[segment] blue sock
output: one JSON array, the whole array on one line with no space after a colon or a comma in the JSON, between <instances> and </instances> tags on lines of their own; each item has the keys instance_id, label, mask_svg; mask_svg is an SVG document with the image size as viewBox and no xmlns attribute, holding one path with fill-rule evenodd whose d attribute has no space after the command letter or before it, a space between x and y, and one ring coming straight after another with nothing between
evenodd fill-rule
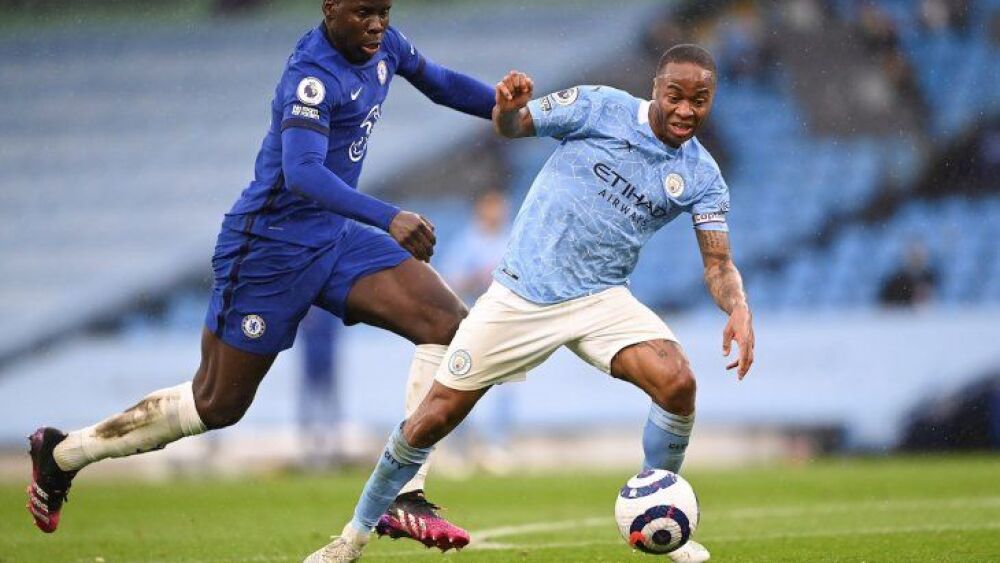
<instances>
[{"instance_id":1,"label":"blue sock","mask_svg":"<svg viewBox=\"0 0 1000 563\"><path fill-rule=\"evenodd\" d=\"M645 456L643 469L665 469L677 473L683 462L694 420L694 415L683 416L670 413L653 403L643 432L643 448Z\"/></svg>"},{"instance_id":2,"label":"blue sock","mask_svg":"<svg viewBox=\"0 0 1000 563\"><path fill-rule=\"evenodd\" d=\"M433 448L415 448L406 443L401 423L391 435L374 471L365 486L355 510L351 524L360 531L367 533L373 530L379 519L383 515L404 485L412 479L420 467L427 459Z\"/></svg>"}]
</instances>

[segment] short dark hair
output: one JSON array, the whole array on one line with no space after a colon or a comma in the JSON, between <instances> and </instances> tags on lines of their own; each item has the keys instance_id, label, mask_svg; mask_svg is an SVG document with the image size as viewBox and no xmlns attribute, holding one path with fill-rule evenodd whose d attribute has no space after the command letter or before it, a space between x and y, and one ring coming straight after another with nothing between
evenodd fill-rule
<instances>
[{"instance_id":1,"label":"short dark hair","mask_svg":"<svg viewBox=\"0 0 1000 563\"><path fill-rule=\"evenodd\" d=\"M709 51L702 47L694 44L680 44L672 47L662 54L657 67L657 75L661 73L664 67L669 63L692 63L697 65L716 74L716 64L713 56Z\"/></svg>"}]
</instances>

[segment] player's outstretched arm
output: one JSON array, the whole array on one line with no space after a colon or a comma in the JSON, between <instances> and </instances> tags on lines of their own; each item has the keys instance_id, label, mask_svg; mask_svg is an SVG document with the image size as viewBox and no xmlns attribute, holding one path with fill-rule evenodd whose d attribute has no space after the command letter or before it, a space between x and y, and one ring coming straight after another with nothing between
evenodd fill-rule
<instances>
[{"instance_id":1,"label":"player's outstretched arm","mask_svg":"<svg viewBox=\"0 0 1000 563\"><path fill-rule=\"evenodd\" d=\"M752 325L752 317L740 274L732 260L729 241L727 232L714 230L696 230L697 238L704 265L704 278L710 294L721 309L728 314L729 318L723 333L723 354L729 356L733 339L739 347L739 358L727 365L727 369L737 368L738 378L742 379L748 372L753 362L754 356L755 337Z\"/></svg>"},{"instance_id":2,"label":"player's outstretched arm","mask_svg":"<svg viewBox=\"0 0 1000 563\"><path fill-rule=\"evenodd\" d=\"M417 73L403 75L408 81L426 96L434 102L467 114L487 119L491 118L494 102L493 93L488 85L474 78L439 65L424 58Z\"/></svg>"},{"instance_id":3,"label":"player's outstretched arm","mask_svg":"<svg viewBox=\"0 0 1000 563\"><path fill-rule=\"evenodd\" d=\"M324 165L329 140L325 135L309 129L298 127L289 127L282 132L282 167L287 188L313 201L335 213L385 230L417 259L427 261L433 253L433 247L436 241L433 227L426 219L415 213L405 211L354 189Z\"/></svg>"},{"instance_id":4,"label":"player's outstretched arm","mask_svg":"<svg viewBox=\"0 0 1000 563\"><path fill-rule=\"evenodd\" d=\"M535 130L532 118L527 106L533 95L533 80L525 74L517 71L510 71L501 81L496 84L495 91L495 105L493 111L493 121L495 129L499 135L509 138L516 138L534 136Z\"/></svg>"}]
</instances>

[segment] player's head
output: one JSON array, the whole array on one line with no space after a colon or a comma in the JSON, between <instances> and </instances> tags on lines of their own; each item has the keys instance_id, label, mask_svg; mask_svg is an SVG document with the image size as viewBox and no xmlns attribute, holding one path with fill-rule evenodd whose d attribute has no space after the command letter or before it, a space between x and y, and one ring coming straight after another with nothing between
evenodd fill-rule
<instances>
[{"instance_id":1,"label":"player's head","mask_svg":"<svg viewBox=\"0 0 1000 563\"><path fill-rule=\"evenodd\" d=\"M716 66L713 56L702 47L690 44L681 44L668 49L660 59L655 77L650 114L650 124L658 138L670 145L676 147L693 137L710 112L716 88Z\"/></svg>"},{"instance_id":2,"label":"player's head","mask_svg":"<svg viewBox=\"0 0 1000 563\"><path fill-rule=\"evenodd\" d=\"M323 10L327 32L334 46L352 63L362 63L372 58L378 51L381 46L384 34L389 25L389 15L392 5L392 0L323 0Z\"/></svg>"}]
</instances>

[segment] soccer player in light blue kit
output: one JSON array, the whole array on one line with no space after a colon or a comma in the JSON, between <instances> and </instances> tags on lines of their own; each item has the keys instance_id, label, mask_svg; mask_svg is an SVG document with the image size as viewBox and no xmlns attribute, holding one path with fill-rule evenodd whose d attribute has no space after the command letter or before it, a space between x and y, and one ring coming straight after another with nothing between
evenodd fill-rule
<instances>
[{"instance_id":1,"label":"soccer player in light blue kit","mask_svg":"<svg viewBox=\"0 0 1000 563\"><path fill-rule=\"evenodd\" d=\"M529 102L534 85L526 75L512 71L496 87L495 127L503 137L550 136L562 141L538 175L515 221L504 261L494 273L494 283L461 324L432 387L415 412L394 431L341 537L306 559L310 563L357 560L379 518L438 442L460 423L491 385L519 380L563 345L592 365L643 390L653 400L643 434L644 467L679 471L694 422L695 380L681 346L661 319L633 297L626 286L643 244L661 227L681 214L691 215L703 258L705 281L712 296L729 318L723 332L723 352L729 356L733 339L739 347L739 358L728 365L742 380L753 362L754 335L749 307L739 272L731 260L726 215L729 210L728 189L714 160L693 136L710 112L716 86L716 69L711 54L695 45L679 45L665 52L658 65L651 102L605 86L580 86ZM669 556L675 561L708 561L708 550L690 540Z\"/></svg>"}]
</instances>

